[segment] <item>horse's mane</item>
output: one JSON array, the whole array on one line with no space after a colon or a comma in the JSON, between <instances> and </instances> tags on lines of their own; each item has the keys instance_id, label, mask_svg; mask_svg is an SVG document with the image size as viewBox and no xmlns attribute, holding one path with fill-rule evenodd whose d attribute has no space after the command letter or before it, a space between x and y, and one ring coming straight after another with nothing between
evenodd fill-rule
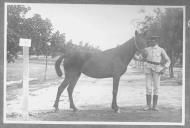
<instances>
[{"instance_id":1,"label":"horse's mane","mask_svg":"<svg viewBox=\"0 0 190 128\"><path fill-rule=\"evenodd\" d=\"M82 68L83 64L90 58L93 56L97 55L101 56L101 54L111 54L109 55L118 54L122 57L120 58L124 58L126 55L127 53L128 55L131 49L129 49L132 44L133 44L132 40L133 38L129 40L125 42L125 43L110 49L103 51L97 52L87 51L77 50L70 52L66 53L64 59L64 66L67 70L70 67L78 69L78 70Z\"/></svg>"}]
</instances>

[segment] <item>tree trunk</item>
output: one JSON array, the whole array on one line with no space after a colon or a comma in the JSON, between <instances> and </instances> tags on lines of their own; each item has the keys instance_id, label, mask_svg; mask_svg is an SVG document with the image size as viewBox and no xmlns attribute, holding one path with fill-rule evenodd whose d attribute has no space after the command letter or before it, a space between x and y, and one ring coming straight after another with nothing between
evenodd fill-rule
<instances>
[{"instance_id":1,"label":"tree trunk","mask_svg":"<svg viewBox=\"0 0 190 128\"><path fill-rule=\"evenodd\" d=\"M170 78L174 78L174 70L173 72L174 61L173 50L171 50L169 54L170 54L171 63L170 66L169 71L170 75Z\"/></svg>"},{"instance_id":2,"label":"tree trunk","mask_svg":"<svg viewBox=\"0 0 190 128\"><path fill-rule=\"evenodd\" d=\"M183 54L181 52L179 59L180 57L180 61L179 64L182 65L183 63Z\"/></svg>"},{"instance_id":3,"label":"tree trunk","mask_svg":"<svg viewBox=\"0 0 190 128\"><path fill-rule=\"evenodd\" d=\"M170 78L174 78L173 66L172 62L169 69L170 74Z\"/></svg>"},{"instance_id":4,"label":"tree trunk","mask_svg":"<svg viewBox=\"0 0 190 128\"><path fill-rule=\"evenodd\" d=\"M47 66L48 62L47 55L44 57L46 57L45 70L44 76L44 80L46 80L46 78Z\"/></svg>"},{"instance_id":5,"label":"tree trunk","mask_svg":"<svg viewBox=\"0 0 190 128\"><path fill-rule=\"evenodd\" d=\"M172 53L172 49L169 50L169 55L171 63L169 68L169 72L170 78L173 78L174 76L173 67L174 59L173 61L174 58Z\"/></svg>"}]
</instances>

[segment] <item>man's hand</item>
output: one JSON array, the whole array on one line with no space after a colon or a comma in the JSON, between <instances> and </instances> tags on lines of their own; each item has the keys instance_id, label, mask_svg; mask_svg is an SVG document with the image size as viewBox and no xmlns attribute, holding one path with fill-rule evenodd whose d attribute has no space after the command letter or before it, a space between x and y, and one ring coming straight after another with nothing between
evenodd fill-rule
<instances>
[{"instance_id":1,"label":"man's hand","mask_svg":"<svg viewBox=\"0 0 190 128\"><path fill-rule=\"evenodd\" d=\"M141 49L141 54L143 58L147 58L148 54L148 53L144 48L142 51Z\"/></svg>"},{"instance_id":2,"label":"man's hand","mask_svg":"<svg viewBox=\"0 0 190 128\"><path fill-rule=\"evenodd\" d=\"M165 73L167 69L167 67L164 67L160 72L161 75Z\"/></svg>"}]
</instances>

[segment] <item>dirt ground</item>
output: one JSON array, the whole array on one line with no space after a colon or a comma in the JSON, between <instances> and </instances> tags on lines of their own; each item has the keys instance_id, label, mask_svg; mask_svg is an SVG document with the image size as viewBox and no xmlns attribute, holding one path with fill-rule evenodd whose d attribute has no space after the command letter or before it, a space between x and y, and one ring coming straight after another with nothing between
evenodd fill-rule
<instances>
[{"instance_id":1,"label":"dirt ground","mask_svg":"<svg viewBox=\"0 0 190 128\"><path fill-rule=\"evenodd\" d=\"M44 82L34 81L37 79L31 79L30 85L29 108L30 112L29 120L32 121L96 121L100 122L104 121L109 122L176 122L180 123L182 120L182 87L176 79L168 79L167 77L162 79L160 90L159 102L158 102L160 110L159 112L151 111L144 112L142 109L146 103L145 98L145 79L144 74L140 71L131 67L129 67L127 72L123 75L120 81L118 96L118 104L121 110L121 113L116 113L111 109L112 93L112 79L95 79L87 77L82 75L76 86L75 90L73 95L76 106L79 108L80 112L72 112L69 108L69 104L67 91L65 90L60 98L60 102L59 106L60 110L58 112L54 112L53 105L57 91L57 87L62 82L63 78L58 78L55 74L53 67L51 64L48 71L48 75L49 79ZM22 116L21 102L22 98L21 99L22 92L21 87L21 83L11 83L11 81L8 81L9 84L7 88L6 105L6 119L9 121L21 121L25 120ZM42 68L39 64L34 64L33 69L33 73Z\"/></svg>"}]
</instances>

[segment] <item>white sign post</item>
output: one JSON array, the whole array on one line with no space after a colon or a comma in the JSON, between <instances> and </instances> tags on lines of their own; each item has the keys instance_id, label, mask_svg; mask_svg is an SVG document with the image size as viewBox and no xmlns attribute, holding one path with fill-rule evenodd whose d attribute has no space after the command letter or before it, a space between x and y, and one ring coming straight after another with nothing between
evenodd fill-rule
<instances>
[{"instance_id":1,"label":"white sign post","mask_svg":"<svg viewBox=\"0 0 190 128\"><path fill-rule=\"evenodd\" d=\"M29 48L31 45L31 40L29 39L25 39L21 38L19 42L19 46L22 46L23 48L23 88L22 103L23 116L24 116L27 121L28 119L28 109L29 99L28 101L29 95Z\"/></svg>"}]
</instances>

